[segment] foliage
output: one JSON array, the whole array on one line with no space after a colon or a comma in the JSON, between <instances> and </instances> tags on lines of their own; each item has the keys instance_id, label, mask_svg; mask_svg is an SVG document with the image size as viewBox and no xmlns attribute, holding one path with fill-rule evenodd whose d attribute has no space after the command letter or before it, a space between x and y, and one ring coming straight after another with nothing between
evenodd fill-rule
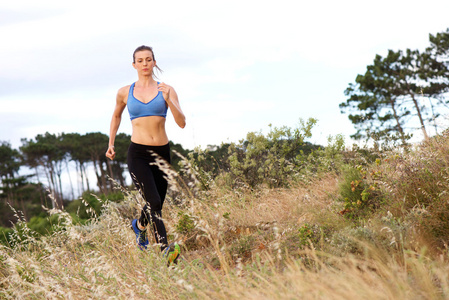
<instances>
[{"instance_id":1,"label":"foliage","mask_svg":"<svg viewBox=\"0 0 449 300\"><path fill-rule=\"evenodd\" d=\"M104 205L108 201L115 202L119 202L124 199L123 193L119 191L114 193L107 194L100 194L98 195L87 191L78 199L69 202L66 208L66 211L73 215L71 216L80 220L88 220L94 217L100 216Z\"/></svg>"},{"instance_id":2,"label":"foliage","mask_svg":"<svg viewBox=\"0 0 449 300\"><path fill-rule=\"evenodd\" d=\"M244 235L239 238L233 241L233 242L229 247L229 254L231 257L248 260L251 256L252 250L255 248L256 244L256 239L254 236L250 235Z\"/></svg>"},{"instance_id":3,"label":"foliage","mask_svg":"<svg viewBox=\"0 0 449 300\"><path fill-rule=\"evenodd\" d=\"M381 171L378 171L374 169L367 169L360 165L355 167L347 166L343 173L343 181L340 187L340 201L343 201L344 205L344 209L340 213L351 219L357 219L372 214L376 209L380 207L382 202L384 201L384 197L379 190L378 181L382 175ZM376 159L376 164L380 164L380 159Z\"/></svg>"},{"instance_id":4,"label":"foliage","mask_svg":"<svg viewBox=\"0 0 449 300\"><path fill-rule=\"evenodd\" d=\"M348 97L347 101L340 104L342 113L349 113L349 118L358 131L351 137L358 139L364 138L368 140L375 134L379 140L386 142L400 140L404 145L410 139L412 129L422 129L424 138L429 136L426 127L432 125L437 130L436 120L444 116L440 113L448 108L448 100L444 100L444 96L449 90L449 73L448 62L441 59L449 54L448 40L449 30L445 33L438 33L436 37L430 36L431 46L423 52L416 50L395 51L389 50L387 56L376 55L372 65L368 65L365 74L356 76L355 83L350 83L344 94Z\"/></svg>"},{"instance_id":5,"label":"foliage","mask_svg":"<svg viewBox=\"0 0 449 300\"><path fill-rule=\"evenodd\" d=\"M300 126L294 129L284 126L279 128L270 126L270 130L265 137L262 133L252 132L248 133L246 139L237 144L232 143L229 147L229 160L231 180L237 183L241 180L250 187L254 187L261 184L265 184L269 187L275 187L286 186L300 166L296 163L301 161L300 157L304 155L304 150L311 150L305 143L305 139L311 137L311 131L317 120L311 118L306 122L300 119Z\"/></svg>"},{"instance_id":6,"label":"foliage","mask_svg":"<svg viewBox=\"0 0 449 300\"><path fill-rule=\"evenodd\" d=\"M41 235L52 234L55 230L54 224L58 224L59 216L55 214L54 215L42 217L43 216L33 216L30 220L27 225L30 229Z\"/></svg>"},{"instance_id":7,"label":"foliage","mask_svg":"<svg viewBox=\"0 0 449 300\"><path fill-rule=\"evenodd\" d=\"M176 226L176 231L179 233L183 234L187 234L191 233L194 229L195 228L195 224L193 218L186 213L179 211L178 214L179 220Z\"/></svg>"},{"instance_id":8,"label":"foliage","mask_svg":"<svg viewBox=\"0 0 449 300\"><path fill-rule=\"evenodd\" d=\"M10 245L10 242L9 238L13 231L13 229L12 228L0 227L0 243L4 245Z\"/></svg>"},{"instance_id":9,"label":"foliage","mask_svg":"<svg viewBox=\"0 0 449 300\"><path fill-rule=\"evenodd\" d=\"M0 187L0 226L9 226L13 216L10 206L24 211L26 215L30 216L39 214L42 211L41 206L43 203L43 187L38 184L33 184L28 181L32 176L30 175L20 175L18 174L22 161L22 157L18 150L12 149L10 143L2 142L0 146L0 176L1 180Z\"/></svg>"},{"instance_id":10,"label":"foliage","mask_svg":"<svg viewBox=\"0 0 449 300\"><path fill-rule=\"evenodd\" d=\"M116 144L117 158L113 161L106 160L104 153L106 152L108 136L98 132L81 135L76 133L68 134L63 133L58 135L47 133L43 135L38 135L33 139L22 139L22 145L20 149L24 157L24 164L35 170L36 179L40 184L41 180L41 173L43 173L49 188L52 191L54 200L53 207L61 207L63 200L61 177L64 170L71 171L68 167L68 162L71 161L75 162L77 171L80 178L82 193L87 186L87 190L91 189L86 170L86 164L90 163L94 171L97 178L97 186L101 193L106 193L112 191L113 187L108 177L112 178L125 185L123 173L125 168L127 147L128 146L130 137L125 134L118 134L116 138Z\"/></svg>"},{"instance_id":11,"label":"foliage","mask_svg":"<svg viewBox=\"0 0 449 300\"><path fill-rule=\"evenodd\" d=\"M1 142L0 147L0 176L3 180L3 178L9 178L13 177L18 173L20 166L20 161L21 157L19 152L16 150L11 148L10 144L6 142Z\"/></svg>"},{"instance_id":12,"label":"foliage","mask_svg":"<svg viewBox=\"0 0 449 300\"><path fill-rule=\"evenodd\" d=\"M232 188L239 187L248 187L252 188L264 186L271 187L284 187L299 181L307 182L330 172L338 172L344 159L345 141L343 135L329 136L327 147L314 145L304 140L311 137L311 130L316 123L316 119L309 119L306 123L301 119L299 128L290 128L286 126L279 128L269 126L270 130L266 135L260 132L251 132L247 134L247 138L238 143L224 144L220 146L210 146L205 149L196 148L188 154L188 164L195 173L201 189L207 190L215 186ZM182 168L179 173L184 174Z\"/></svg>"},{"instance_id":13,"label":"foliage","mask_svg":"<svg viewBox=\"0 0 449 300\"><path fill-rule=\"evenodd\" d=\"M100 198L115 196L115 182L124 187L126 186L124 173L125 169L127 150L130 140L130 136L122 133L118 134L115 141L116 158L112 161L105 159L108 138L107 135L97 132L84 134L72 133L51 134L47 133L38 135L33 139L22 139L22 145L19 150L13 149L8 142L0 142L0 175L1 179L0 190L0 226L10 226L14 218L9 206L22 211L28 221L35 216L40 216L44 211L41 207L61 208L65 205L78 208L81 200L74 199L76 192L84 196L89 193L98 193ZM62 181L61 177L65 171L70 175L73 170L68 163L75 164L78 177L78 191L70 181L71 193L63 194ZM87 168L93 170L97 180L96 184L98 191L94 192L95 188L89 180ZM189 151L170 141L170 145L172 149L187 156ZM97 215L100 211L100 204L97 203L88 195L87 199L92 201L93 210ZM20 167L28 167L34 173L24 175L19 173ZM173 166L176 171L180 169L178 157L173 157ZM80 209L81 219L85 220L89 218L85 209ZM73 204L69 204L70 200L74 200Z\"/></svg>"},{"instance_id":14,"label":"foliage","mask_svg":"<svg viewBox=\"0 0 449 300\"><path fill-rule=\"evenodd\" d=\"M25 177L18 177L12 181L8 189L4 188L5 193L0 194L0 226L11 227L13 222L15 220L13 212L11 208L22 211L24 215L27 219L45 212L42 206L50 206L51 204L46 202L44 188L38 184L28 183ZM4 182L8 182L5 179Z\"/></svg>"},{"instance_id":15,"label":"foliage","mask_svg":"<svg viewBox=\"0 0 449 300\"><path fill-rule=\"evenodd\" d=\"M335 136L329 136L327 146L323 147L313 147L310 151L304 152L296 157L297 172L295 177L303 182L307 182L323 175L336 172L337 174L341 170L344 158L345 150L345 140L343 136L339 134Z\"/></svg>"},{"instance_id":16,"label":"foliage","mask_svg":"<svg viewBox=\"0 0 449 300\"><path fill-rule=\"evenodd\" d=\"M322 239L326 236L326 232L324 231L322 227L316 224L304 223L291 231L287 234L284 243L283 241L282 249L284 249L291 255L297 255L299 251L312 247L321 248L320 243Z\"/></svg>"},{"instance_id":17,"label":"foliage","mask_svg":"<svg viewBox=\"0 0 449 300\"><path fill-rule=\"evenodd\" d=\"M174 153L178 153L183 157L184 157L188 156L191 151L189 150L184 149L181 144L173 143L175 142L170 141L169 143L171 152ZM180 172L182 167L180 163L182 159L179 155L172 155L171 158L171 165L176 172Z\"/></svg>"},{"instance_id":18,"label":"foliage","mask_svg":"<svg viewBox=\"0 0 449 300\"><path fill-rule=\"evenodd\" d=\"M104 198L84 193L82 201L66 206L66 211L51 210L49 216L39 216L26 224L22 215L14 228L8 229L8 242L0 247L0 282L2 297L18 298L28 295L34 298L107 298L113 295L120 298L207 298L222 299L252 297L269 299L307 297L356 299L365 298L430 298L443 299L449 297L449 260L445 243L449 237L447 185L449 158L449 135L445 133L415 147L386 150L372 148L345 150L339 137L331 138L328 148L316 149L301 157L302 172L307 169L330 173L299 184L292 183L287 187L266 188L243 189L220 185L221 176L211 177L208 189L200 193L188 192L193 187L187 184L176 186L186 200L177 204L169 198L164 207L164 218L171 239L182 245L182 257L177 266L168 268L156 245L143 252L135 246L135 236L129 228L130 219L140 210L137 194L125 192L124 199L115 201L111 194ZM201 165L184 163L185 174L193 177L201 173ZM78 222L75 217L83 207L91 208L89 223ZM339 214L346 204L342 199L343 195L352 199L349 213ZM152 282L135 289L135 282Z\"/></svg>"},{"instance_id":19,"label":"foliage","mask_svg":"<svg viewBox=\"0 0 449 300\"><path fill-rule=\"evenodd\" d=\"M229 160L230 153L229 148L232 145L228 143L224 143L219 146L214 146L210 145L205 149L197 148L193 151L188 154L191 163L194 163L204 174L208 174L207 176L214 178L223 173L229 172L230 169Z\"/></svg>"},{"instance_id":20,"label":"foliage","mask_svg":"<svg viewBox=\"0 0 449 300\"><path fill-rule=\"evenodd\" d=\"M441 247L446 244L449 237L449 229L447 225L449 223L448 196L447 191L449 188L448 180L449 176L449 151L448 147L449 135L447 131L442 135L436 136L418 146L415 150L404 153L397 153L388 157L383 170L384 175L383 182L386 191L391 198L396 199L401 199L401 201L389 201L387 209L391 211L393 215L402 218L406 218L416 226L417 230L421 230L425 233L426 239Z\"/></svg>"}]
</instances>

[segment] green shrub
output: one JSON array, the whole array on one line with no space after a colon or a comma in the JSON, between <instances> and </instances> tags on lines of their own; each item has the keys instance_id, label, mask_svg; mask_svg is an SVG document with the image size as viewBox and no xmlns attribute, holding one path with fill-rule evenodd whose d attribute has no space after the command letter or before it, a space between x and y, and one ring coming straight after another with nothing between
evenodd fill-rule
<instances>
[{"instance_id":1,"label":"green shrub","mask_svg":"<svg viewBox=\"0 0 449 300\"><path fill-rule=\"evenodd\" d=\"M44 235L53 233L55 230L54 224L55 225L59 223L59 214L55 214L50 216L44 217L36 216L32 217L28 223L28 227L32 230L40 234Z\"/></svg>"},{"instance_id":2,"label":"green shrub","mask_svg":"<svg viewBox=\"0 0 449 300\"><path fill-rule=\"evenodd\" d=\"M185 234L191 233L195 228L195 226L194 219L191 217L186 213L179 211L181 212L178 212L179 219L176 225L176 230L178 233Z\"/></svg>"},{"instance_id":3,"label":"green shrub","mask_svg":"<svg viewBox=\"0 0 449 300\"><path fill-rule=\"evenodd\" d=\"M0 243L4 245L10 245L11 243L10 235L13 231L13 229L11 228L0 227Z\"/></svg>"},{"instance_id":4,"label":"green shrub","mask_svg":"<svg viewBox=\"0 0 449 300\"><path fill-rule=\"evenodd\" d=\"M314 224L305 223L297 228L286 234L286 237L284 241L281 246L281 250L285 250L291 255L296 256L299 250L304 249L311 246L311 245L315 248L319 248L322 246L320 244L321 240L326 238L329 233L329 230L327 230L321 226Z\"/></svg>"},{"instance_id":5,"label":"green shrub","mask_svg":"<svg viewBox=\"0 0 449 300\"><path fill-rule=\"evenodd\" d=\"M359 165L355 167L346 166L343 170L343 181L340 185L339 192L339 200L344 203L344 208L340 213L344 215L345 217L356 220L363 217L367 217L371 213L381 206L384 201L384 194L379 190L378 181L383 172L375 170L375 167L371 167L371 171L368 172L369 168L361 167L363 166ZM376 162L377 165L380 164L379 158Z\"/></svg>"},{"instance_id":6,"label":"green shrub","mask_svg":"<svg viewBox=\"0 0 449 300\"><path fill-rule=\"evenodd\" d=\"M311 137L311 130L317 121L311 117L307 122L300 120L300 127L294 129L284 126L280 128L269 126L270 130L266 136L259 132L252 132L248 133L246 139L237 144L231 144L229 148L229 157L230 173L235 184L242 181L251 187L264 184L271 188L275 187L288 186L293 177L297 172L297 166L295 163L301 161L298 156L304 156L304 140Z\"/></svg>"},{"instance_id":7,"label":"green shrub","mask_svg":"<svg viewBox=\"0 0 449 300\"><path fill-rule=\"evenodd\" d=\"M351 228L349 227L334 233L329 239L328 247L328 251L332 252L337 255L347 255L348 253L355 254L363 254L367 243L374 243L376 234L372 229L366 226L358 226L360 227Z\"/></svg>"},{"instance_id":8,"label":"green shrub","mask_svg":"<svg viewBox=\"0 0 449 300\"><path fill-rule=\"evenodd\" d=\"M103 204L107 201L118 202L122 201L124 198L124 193L120 192L111 193L107 195L103 194L97 195L90 192L84 192L81 198L69 202L65 209L69 213L74 216L76 215L80 221L89 219L93 217L98 216L101 214Z\"/></svg>"},{"instance_id":9,"label":"green shrub","mask_svg":"<svg viewBox=\"0 0 449 300\"><path fill-rule=\"evenodd\" d=\"M250 258L252 254L252 250L256 247L256 241L257 241L255 237L251 235L242 235L241 237L233 241L229 248L229 254L234 258L240 258L245 260Z\"/></svg>"},{"instance_id":10,"label":"green shrub","mask_svg":"<svg viewBox=\"0 0 449 300\"><path fill-rule=\"evenodd\" d=\"M309 182L313 179L320 178L322 174L339 173L343 163L343 154L345 150L345 141L343 136L339 134L335 136L329 136L327 146L323 147L312 148L306 154L305 152L301 155L296 156L295 161L297 175L295 177L305 183Z\"/></svg>"}]
</instances>

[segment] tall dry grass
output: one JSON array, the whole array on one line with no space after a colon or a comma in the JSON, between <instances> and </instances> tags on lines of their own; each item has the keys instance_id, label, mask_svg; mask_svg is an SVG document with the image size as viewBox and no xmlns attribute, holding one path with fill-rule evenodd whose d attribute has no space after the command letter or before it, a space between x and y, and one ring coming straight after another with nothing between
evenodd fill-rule
<instances>
[{"instance_id":1,"label":"tall dry grass","mask_svg":"<svg viewBox=\"0 0 449 300\"><path fill-rule=\"evenodd\" d=\"M395 165L399 160L390 160L371 168L382 168L383 189L389 199L385 209L380 209L362 222L355 223L340 214L343 204L337 201L343 175L329 174L308 184L299 184L287 189L252 189L246 188L228 189L219 184L211 182L207 191L195 190L195 169L190 169L191 185L185 183L172 171L166 172L175 190L165 205L163 213L170 239L181 244L183 252L178 265L168 268L155 244L147 252L136 248L135 237L130 227L130 220L137 215L143 203L137 193L125 191L126 197L122 203L105 202L101 216L94 216L89 225L73 225L70 215L62 211L49 211L60 216L59 230L51 235L41 236L28 229L23 221L19 221L21 232L17 232L14 246L0 246L0 299L275 299L449 299L449 252L441 246L437 252L425 239L419 238L425 230L412 221L412 213L418 209L416 205L394 209L402 196L415 202L417 193L399 189L401 181L411 172L401 173ZM418 151L435 151L430 148L422 148L408 153L400 163L405 169L417 159L428 165L431 158L447 169L445 163L438 159L449 151L443 142L439 153L424 160ZM434 173L441 174L439 197L443 200L445 183L441 181L446 173L432 169Z\"/></svg>"}]
</instances>

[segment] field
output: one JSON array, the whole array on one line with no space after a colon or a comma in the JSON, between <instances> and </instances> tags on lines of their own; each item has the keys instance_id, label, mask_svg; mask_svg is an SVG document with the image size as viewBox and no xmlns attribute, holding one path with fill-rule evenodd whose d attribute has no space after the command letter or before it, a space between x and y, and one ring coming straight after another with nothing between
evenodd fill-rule
<instances>
[{"instance_id":1,"label":"field","mask_svg":"<svg viewBox=\"0 0 449 300\"><path fill-rule=\"evenodd\" d=\"M374 149L340 149L338 153L324 152L314 158L314 170L303 168L288 179L288 184L274 187L263 182L255 187L246 184L244 179L237 181L228 175L209 179L187 158L184 177L168 170L172 190L162 212L171 240L181 244L182 255L177 265L168 267L155 245L144 251L137 249L130 222L137 214L143 202L135 191L121 188L126 198L120 203L105 201L101 215L92 214L91 222L85 225L76 224L68 213L61 211L48 211L59 216L53 234L41 235L30 230L17 212L18 222L10 245L0 247L0 299L449 299L449 254L447 246L449 235L449 136L441 135L414 147L384 150Z\"/></svg>"}]
</instances>

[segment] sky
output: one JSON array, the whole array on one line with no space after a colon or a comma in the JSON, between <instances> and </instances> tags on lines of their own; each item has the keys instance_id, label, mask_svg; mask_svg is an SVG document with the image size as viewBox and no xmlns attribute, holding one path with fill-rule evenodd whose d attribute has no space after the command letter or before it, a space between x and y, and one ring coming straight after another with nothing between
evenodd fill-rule
<instances>
[{"instance_id":1,"label":"sky","mask_svg":"<svg viewBox=\"0 0 449 300\"><path fill-rule=\"evenodd\" d=\"M22 138L30 139L45 133L101 132L109 135L109 127L118 89L137 80L137 74L132 65L132 52L140 45L152 46L158 66L163 70L158 79L174 87L187 120L185 129L177 127L169 112L166 127L170 139L188 149L239 141L252 131L268 132L269 126L297 128L300 119L317 118L318 122L309 141L325 145L328 136L343 135L348 140L355 131L346 114L341 114L339 104L346 101L344 91L372 62L376 54L385 55L389 50L424 49L429 45L428 36L446 30L449 26L449 0L408 1L400 0L355 1L351 0L292 1L248 1L244 0L212 1L151 1L59 1L40 0L26 1L0 1L0 141L6 141L18 149ZM119 132L132 133L129 115L125 109Z\"/></svg>"}]
</instances>

